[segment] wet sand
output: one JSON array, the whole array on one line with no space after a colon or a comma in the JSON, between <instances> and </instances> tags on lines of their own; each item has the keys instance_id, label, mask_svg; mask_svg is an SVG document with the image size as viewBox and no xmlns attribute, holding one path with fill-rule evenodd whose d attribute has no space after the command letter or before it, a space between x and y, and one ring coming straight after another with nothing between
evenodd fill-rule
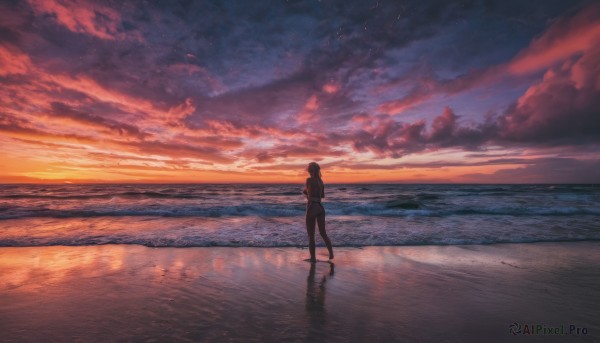
<instances>
[{"instance_id":1,"label":"wet sand","mask_svg":"<svg viewBox=\"0 0 600 343\"><path fill-rule=\"evenodd\" d=\"M600 341L600 242L567 243L505 244L481 246L422 246L337 248L334 264L326 263L326 249L318 246L318 258L324 261L313 265L303 260L309 254L305 248L151 248L132 245L105 245L101 246L0 248L0 342L96 342L303 341L407 341L455 342L476 341L497 342ZM514 323L520 324L520 333L511 334L509 326ZM568 334L572 327L579 328L579 334Z\"/></svg>"}]
</instances>

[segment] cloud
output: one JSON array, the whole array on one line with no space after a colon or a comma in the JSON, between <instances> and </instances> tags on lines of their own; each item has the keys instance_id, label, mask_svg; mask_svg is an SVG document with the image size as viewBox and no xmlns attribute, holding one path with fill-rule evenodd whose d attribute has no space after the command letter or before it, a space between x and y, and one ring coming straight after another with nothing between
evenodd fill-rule
<instances>
[{"instance_id":1,"label":"cloud","mask_svg":"<svg viewBox=\"0 0 600 343\"><path fill-rule=\"evenodd\" d=\"M447 142L455 135L457 117L455 113L448 107L446 107L441 115L435 118L432 123L432 131L430 135L430 140L440 142Z\"/></svg>"},{"instance_id":2,"label":"cloud","mask_svg":"<svg viewBox=\"0 0 600 343\"><path fill-rule=\"evenodd\" d=\"M319 108L319 104L316 95L313 95L308 98L302 110L297 114L297 120L301 123L305 124L315 119L316 117L315 113Z\"/></svg>"},{"instance_id":3,"label":"cloud","mask_svg":"<svg viewBox=\"0 0 600 343\"><path fill-rule=\"evenodd\" d=\"M138 142L132 142L126 145L130 151L142 154L159 155L176 158L187 157L191 157L213 162L228 164L234 162L233 158L225 156L219 148L208 146L195 146L190 144L170 142L152 141L142 141Z\"/></svg>"},{"instance_id":4,"label":"cloud","mask_svg":"<svg viewBox=\"0 0 600 343\"><path fill-rule=\"evenodd\" d=\"M378 111L383 113L392 115L401 113L410 108L418 105L429 99L434 95L434 91L430 88L425 88L414 87L407 95L400 99L392 101L386 102L378 106Z\"/></svg>"},{"instance_id":5,"label":"cloud","mask_svg":"<svg viewBox=\"0 0 600 343\"><path fill-rule=\"evenodd\" d=\"M31 63L29 56L20 52L11 50L8 45L6 46L0 45L0 76L6 76L16 74L26 74L29 70Z\"/></svg>"},{"instance_id":6,"label":"cloud","mask_svg":"<svg viewBox=\"0 0 600 343\"><path fill-rule=\"evenodd\" d=\"M354 120L360 124L359 128L346 135L332 137L332 141L338 139L345 142L352 142L353 146L357 152L371 151L380 157L389 157L398 158L407 154L419 152L425 150L435 150L448 147L460 147L473 150L479 149L481 145L495 139L497 132L497 123L489 121L478 125L459 125L457 116L451 108L446 107L441 114L434 118L429 129L426 120L420 120L410 123L399 121L386 115L372 115L358 114ZM340 144L340 141L334 142L329 144Z\"/></svg>"},{"instance_id":7,"label":"cloud","mask_svg":"<svg viewBox=\"0 0 600 343\"><path fill-rule=\"evenodd\" d=\"M488 148L554 147L597 144L598 55L596 51L597 5L568 16L585 2L532 5L435 1L377 2L346 1L245 3L241 2L100 2L83 0L35 1L0 3L0 130L7 141L16 142L31 158L68 160L72 168L98 165L91 153L104 154L104 165L116 166L123 155L151 159L122 162L130 168L205 168L254 168L282 163L295 165L308 158L325 164L340 160L377 164L376 158L393 158L439 150L484 150ZM485 99L465 99L464 93L483 88L505 94L512 91L510 99L493 96L495 103L479 112L464 103L487 104ZM492 60L480 60L482 43L509 31L511 38L491 51L505 54ZM456 36L481 26L480 20L490 24L476 42ZM505 18L522 12L523 7L539 9L518 26ZM51 144L71 146L80 152L67 159L67 147L60 153ZM445 63L450 49L465 58ZM500 9L505 17L499 19L487 10L490 5ZM136 165L156 160L173 161L145 166ZM546 70L544 80L537 79Z\"/></svg>"},{"instance_id":8,"label":"cloud","mask_svg":"<svg viewBox=\"0 0 600 343\"><path fill-rule=\"evenodd\" d=\"M149 136L144 133L138 128L132 125L105 118L101 116L78 110L68 105L61 102L53 102L50 104L51 108L48 114L53 117L66 118L81 123L87 124L93 127L98 127L111 130L118 135L123 135L132 136L140 139Z\"/></svg>"},{"instance_id":9,"label":"cloud","mask_svg":"<svg viewBox=\"0 0 600 343\"><path fill-rule=\"evenodd\" d=\"M445 79L437 77L430 72L424 76L416 77L411 73L407 74L406 79L394 80L387 85L380 86L380 90L395 86L416 83L404 96L399 99L385 102L378 106L378 111L391 115L400 114L408 109L419 105L438 94L452 95L478 87L501 81L511 75L521 76L530 74L550 68L565 61L594 49L600 44L600 5L592 4L579 11L576 15L558 18L537 38L531 41L529 45L508 62L500 64L470 70L453 78Z\"/></svg>"},{"instance_id":10,"label":"cloud","mask_svg":"<svg viewBox=\"0 0 600 343\"><path fill-rule=\"evenodd\" d=\"M359 116L363 127L352 134L352 140L357 151L369 150L380 156L398 157L408 153L450 147L459 147L474 150L486 145L515 146L542 146L594 144L600 144L600 48L589 51L575 62L568 62L560 67L549 70L542 81L533 85L514 103L502 114L496 117L488 117L483 123L467 125L459 123L457 115L447 106L442 113L433 119L429 130L422 119L411 123L403 123L391 118L379 116Z\"/></svg>"},{"instance_id":11,"label":"cloud","mask_svg":"<svg viewBox=\"0 0 600 343\"><path fill-rule=\"evenodd\" d=\"M467 161L463 160L459 161L445 160L437 160L418 163L412 162L402 162L383 164L377 162L373 163L338 161L326 164L322 166L331 167L339 167L354 170L398 170L408 168L420 168L433 169L453 167L493 166L498 165L527 165L536 163L534 159L514 158L503 158L501 159L488 159L477 161Z\"/></svg>"},{"instance_id":12,"label":"cloud","mask_svg":"<svg viewBox=\"0 0 600 343\"><path fill-rule=\"evenodd\" d=\"M115 10L97 3L80 0L63 0L59 1L49 0L28 0L33 9L38 13L43 14L50 14L55 18L56 22L65 27L72 32L88 34L101 39L116 39L119 35L120 14Z\"/></svg>"},{"instance_id":13,"label":"cloud","mask_svg":"<svg viewBox=\"0 0 600 343\"><path fill-rule=\"evenodd\" d=\"M426 123L422 120L412 123L407 123L397 122L385 116L375 116L363 121L363 127L344 139L352 143L353 148L358 152L371 151L380 156L389 156L397 158L407 153L418 151L423 149L424 139L423 133Z\"/></svg>"},{"instance_id":14,"label":"cloud","mask_svg":"<svg viewBox=\"0 0 600 343\"><path fill-rule=\"evenodd\" d=\"M29 139L42 140L40 139L56 142L71 142L89 144L96 144L97 140L91 137L79 134L65 133L53 133L44 131L37 128L30 122L26 120L11 117L4 114L0 113L0 132L11 137Z\"/></svg>"},{"instance_id":15,"label":"cloud","mask_svg":"<svg viewBox=\"0 0 600 343\"><path fill-rule=\"evenodd\" d=\"M572 17L559 18L538 38L533 41L528 48L521 52L508 64L507 69L510 73L519 74L529 73L545 69L552 66L556 63L566 60L576 54L584 53L600 44L600 5L596 4L591 4Z\"/></svg>"},{"instance_id":16,"label":"cloud","mask_svg":"<svg viewBox=\"0 0 600 343\"><path fill-rule=\"evenodd\" d=\"M380 115L364 116L357 116L363 127L352 134L352 140L357 151L369 150L380 156L398 157L408 153L450 147L459 147L474 150L486 145L517 146L541 146L595 144L600 143L600 46L587 51L580 57L548 70L541 81L529 87L523 95L502 114L494 118L490 117L478 124L462 125L458 123L458 116L447 106L442 113L433 119L429 131L423 119L409 124L397 121L393 118Z\"/></svg>"},{"instance_id":17,"label":"cloud","mask_svg":"<svg viewBox=\"0 0 600 343\"><path fill-rule=\"evenodd\" d=\"M596 143L600 142L600 44L594 48L585 52L583 56L574 62L569 61L560 66L547 71L542 81L530 87L508 110L499 120L500 130L498 140L505 142L528 143L538 145L575 144Z\"/></svg>"},{"instance_id":18,"label":"cloud","mask_svg":"<svg viewBox=\"0 0 600 343\"><path fill-rule=\"evenodd\" d=\"M466 174L461 176L459 181L464 182L491 183L581 183L591 183L596 184L600 183L600 175L597 170L600 170L600 160L595 159L591 160L583 160L568 158L542 158L529 161L528 165L518 168L502 169L490 174Z\"/></svg>"},{"instance_id":19,"label":"cloud","mask_svg":"<svg viewBox=\"0 0 600 343\"><path fill-rule=\"evenodd\" d=\"M595 144L600 143L600 44L591 44L598 38L596 32L600 27L600 7L592 6L573 17L555 22L546 33L533 42L531 46L505 67L505 71L511 71L513 66L520 72L526 70L530 72L548 67L563 59L561 64L549 67L542 80L530 86L518 100L510 105L505 112L494 118L489 117L479 124L459 125L457 115L447 106L442 114L432 120L431 130L427 131L422 119L412 123L403 123L390 119L377 122L376 131L387 133L370 137L359 131L356 135L358 141L355 145L358 151L368 149L382 156L400 156L411 152L448 147L458 147L473 149L492 144L509 147L520 146L541 146ZM431 83L426 87L418 88L401 100L387 103L378 108L385 113L392 114L403 110L403 106L412 106L440 91L450 93L469 88L490 75L501 72L500 67L493 67L488 71L473 75L466 80L456 79L449 83ZM574 42L559 54L556 49L564 41ZM370 134L374 130L372 125L367 130ZM532 63L537 58L541 63Z\"/></svg>"}]
</instances>

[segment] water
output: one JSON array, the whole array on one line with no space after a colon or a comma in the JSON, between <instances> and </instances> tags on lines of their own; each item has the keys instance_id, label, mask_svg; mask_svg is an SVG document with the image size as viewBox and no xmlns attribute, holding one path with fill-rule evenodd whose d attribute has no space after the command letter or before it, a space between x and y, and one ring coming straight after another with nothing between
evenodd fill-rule
<instances>
[{"instance_id":1,"label":"water","mask_svg":"<svg viewBox=\"0 0 600 343\"><path fill-rule=\"evenodd\" d=\"M96 184L92 185L0 185L0 246L86 245L107 244L140 244L148 246L250 246L262 247L307 245L304 223L305 200L299 184L208 184L157 185L119 184ZM335 246L480 244L558 241L600 240L600 186L592 185L413 185L391 184L328 184L326 190L327 230Z\"/></svg>"}]
</instances>

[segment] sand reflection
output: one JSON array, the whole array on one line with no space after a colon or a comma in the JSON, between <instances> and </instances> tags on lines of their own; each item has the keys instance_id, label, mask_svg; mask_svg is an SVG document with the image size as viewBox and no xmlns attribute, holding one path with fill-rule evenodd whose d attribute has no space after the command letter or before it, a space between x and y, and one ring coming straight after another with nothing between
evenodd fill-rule
<instances>
[{"instance_id":1,"label":"sand reflection","mask_svg":"<svg viewBox=\"0 0 600 343\"><path fill-rule=\"evenodd\" d=\"M28 285L35 289L39 287L40 280L46 283L67 282L72 275L76 274L80 277L94 277L104 275L109 271L116 272L123 268L126 249L126 246L102 246L91 249L84 247L71 247L54 246L50 247L26 248L3 248L0 252L0 268L3 272L0 278L0 287L7 288L20 287L21 290L26 290Z\"/></svg>"},{"instance_id":2,"label":"sand reflection","mask_svg":"<svg viewBox=\"0 0 600 343\"><path fill-rule=\"evenodd\" d=\"M316 276L317 263L311 263L307 280L305 308L309 321L309 339L321 340L325 337L321 336L326 332L327 316L325 303L326 297L326 284L329 278L332 278L334 274L334 263L329 262L328 274L323 274L319 279Z\"/></svg>"},{"instance_id":3,"label":"sand reflection","mask_svg":"<svg viewBox=\"0 0 600 343\"><path fill-rule=\"evenodd\" d=\"M572 322L598 332L597 318L600 295L596 286L599 275L599 242L458 247L392 247L338 248L335 265L322 262L310 264L303 261L308 251L294 248L154 248L114 245L103 246L0 248L0 342L85 341L166 341L202 342L241 341L379 342L398 341L506 341L509 324L521 318L542 318L550 323Z\"/></svg>"}]
</instances>

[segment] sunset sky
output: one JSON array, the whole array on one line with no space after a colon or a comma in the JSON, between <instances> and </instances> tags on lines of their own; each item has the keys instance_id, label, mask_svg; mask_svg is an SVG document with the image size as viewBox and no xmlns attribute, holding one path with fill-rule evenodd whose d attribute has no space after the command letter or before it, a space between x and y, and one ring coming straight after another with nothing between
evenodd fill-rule
<instances>
[{"instance_id":1,"label":"sunset sky","mask_svg":"<svg viewBox=\"0 0 600 343\"><path fill-rule=\"evenodd\" d=\"M23 182L296 182L303 179L308 161L320 162L326 182L600 183L600 4L596 1L425 1L332 1L328 0L282 1L137 1L33 0L0 2L0 183Z\"/></svg>"}]
</instances>

